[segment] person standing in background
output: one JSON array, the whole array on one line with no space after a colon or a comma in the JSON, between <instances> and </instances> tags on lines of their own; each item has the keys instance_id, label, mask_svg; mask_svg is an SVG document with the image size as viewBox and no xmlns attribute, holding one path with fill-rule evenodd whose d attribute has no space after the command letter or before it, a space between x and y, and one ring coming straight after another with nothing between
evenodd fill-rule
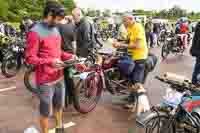
<instances>
[{"instance_id":1,"label":"person standing in background","mask_svg":"<svg viewBox=\"0 0 200 133\"><path fill-rule=\"evenodd\" d=\"M48 133L49 127L49 117L54 113L55 118L56 122L56 133L64 133L63 123L62 119L63 115L62 116L63 111L65 94L65 88L63 78L63 69L64 63L63 61L75 58L72 54L66 53L62 51L61 46L61 41L62 39L58 30L56 26L62 20L65 15L64 7L59 3L55 1L48 1L44 9L42 22L38 23L32 27L30 31L27 35L27 45L25 53L25 58L27 63L35 66L35 70L36 82L39 92L38 97L40 101L39 109L40 113L40 124L42 131L41 133Z\"/></svg>"},{"instance_id":2,"label":"person standing in background","mask_svg":"<svg viewBox=\"0 0 200 133\"><path fill-rule=\"evenodd\" d=\"M145 25L145 31L146 39L148 47L152 46L153 44L153 39L152 35L153 29L153 24L151 20L151 18Z\"/></svg>"},{"instance_id":3,"label":"person standing in background","mask_svg":"<svg viewBox=\"0 0 200 133\"><path fill-rule=\"evenodd\" d=\"M89 53L89 49L91 49L95 47L96 47L97 41L96 43L94 29L92 24L84 17L80 8L76 8L72 11L72 15L75 22L76 28L75 32L76 34L77 50L77 55L83 57L87 57Z\"/></svg>"},{"instance_id":4,"label":"person standing in background","mask_svg":"<svg viewBox=\"0 0 200 133\"><path fill-rule=\"evenodd\" d=\"M192 83L194 84L198 84L199 80L198 82L198 76L200 73L200 38L199 40L200 34L200 23L199 23L196 25L195 32L193 39L192 45L190 50L190 54L194 57L196 58L196 62L194 68L192 76Z\"/></svg>"},{"instance_id":5,"label":"person standing in background","mask_svg":"<svg viewBox=\"0 0 200 133\"><path fill-rule=\"evenodd\" d=\"M62 39L62 50L69 53L74 54L76 54L76 50L75 33L75 26L72 21L72 20L69 16L65 16L61 22L57 26L61 35ZM72 96L72 91L74 87L73 80L70 76L70 73L74 70L71 68L64 68L64 74L65 90L65 110L67 107L68 104L69 106L70 99L68 99L68 96Z\"/></svg>"}]
</instances>

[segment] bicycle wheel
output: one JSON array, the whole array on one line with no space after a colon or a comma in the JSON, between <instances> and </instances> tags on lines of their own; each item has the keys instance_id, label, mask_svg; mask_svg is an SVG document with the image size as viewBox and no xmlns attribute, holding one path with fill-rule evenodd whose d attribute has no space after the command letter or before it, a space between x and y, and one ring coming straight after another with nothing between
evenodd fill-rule
<instances>
[{"instance_id":1,"label":"bicycle wheel","mask_svg":"<svg viewBox=\"0 0 200 133\"><path fill-rule=\"evenodd\" d=\"M74 105L75 109L79 112L84 114L87 113L91 112L95 108L101 97L103 87L102 82L101 76L98 74L95 73L90 75L85 79L83 80L79 80L74 89L73 92L74 98L73 96Z\"/></svg>"},{"instance_id":2,"label":"bicycle wheel","mask_svg":"<svg viewBox=\"0 0 200 133\"><path fill-rule=\"evenodd\" d=\"M161 54L162 58L165 59L166 59L170 52L168 46L166 42L162 47Z\"/></svg>"},{"instance_id":3,"label":"bicycle wheel","mask_svg":"<svg viewBox=\"0 0 200 133\"><path fill-rule=\"evenodd\" d=\"M21 67L21 59L16 58L14 55L10 55L12 56L9 56L4 59L3 60L1 68L2 72L3 75L7 78L11 78L15 76L16 76L19 71Z\"/></svg>"},{"instance_id":4,"label":"bicycle wheel","mask_svg":"<svg viewBox=\"0 0 200 133\"><path fill-rule=\"evenodd\" d=\"M157 116L151 119L147 122L147 125L145 129L145 133L176 133L176 131L175 127L171 121L169 121L169 117L165 116Z\"/></svg>"},{"instance_id":5,"label":"bicycle wheel","mask_svg":"<svg viewBox=\"0 0 200 133\"><path fill-rule=\"evenodd\" d=\"M25 72L24 77L24 84L27 90L31 92L31 93L38 94L39 93L39 89L38 91L35 80L35 75L34 68L32 67L28 67L28 70Z\"/></svg>"}]
</instances>

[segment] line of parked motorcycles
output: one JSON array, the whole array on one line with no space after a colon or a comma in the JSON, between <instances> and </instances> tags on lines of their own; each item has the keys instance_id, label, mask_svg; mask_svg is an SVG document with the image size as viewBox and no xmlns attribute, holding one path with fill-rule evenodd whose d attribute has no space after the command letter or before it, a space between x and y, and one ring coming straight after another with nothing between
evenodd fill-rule
<instances>
[{"instance_id":1,"label":"line of parked motorcycles","mask_svg":"<svg viewBox=\"0 0 200 133\"><path fill-rule=\"evenodd\" d=\"M192 37L193 37L193 33L189 33L185 34L187 35L187 45L188 46L184 47L182 38L181 36L183 35L179 34L176 34L172 31L166 29L162 29L164 30L161 30L159 34L153 33L151 34L152 40L152 42L151 43L148 39L147 43L150 45L151 48L156 47L156 46L161 47L161 55L163 59L165 59L171 54L183 54L186 49L191 43ZM149 44L150 43L152 44Z\"/></svg>"},{"instance_id":2,"label":"line of parked motorcycles","mask_svg":"<svg viewBox=\"0 0 200 133\"><path fill-rule=\"evenodd\" d=\"M187 47L191 44L192 36L193 36L192 33L188 33L187 36L187 46L184 47L183 42L181 38L181 35L173 33L173 32L168 31L165 35L166 35L161 51L161 55L163 59L166 59L167 58L169 54L183 54Z\"/></svg>"},{"instance_id":3,"label":"line of parked motorcycles","mask_svg":"<svg viewBox=\"0 0 200 133\"><path fill-rule=\"evenodd\" d=\"M25 41L24 37L21 37L21 34L17 34L14 36L6 36L2 34L0 37L0 54L1 70L3 75L7 78L11 78L15 76L19 71L24 63L24 57Z\"/></svg>"}]
</instances>

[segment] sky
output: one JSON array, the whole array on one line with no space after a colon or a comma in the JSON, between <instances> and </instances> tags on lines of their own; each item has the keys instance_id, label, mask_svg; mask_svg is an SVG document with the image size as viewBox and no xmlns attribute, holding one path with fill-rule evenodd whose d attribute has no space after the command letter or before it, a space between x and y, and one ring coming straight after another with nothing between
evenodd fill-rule
<instances>
[{"instance_id":1,"label":"sky","mask_svg":"<svg viewBox=\"0 0 200 133\"><path fill-rule=\"evenodd\" d=\"M181 8L186 9L189 11L196 11L194 12L200 11L200 0L75 0L80 7L85 8L92 8L104 10L104 9L119 10L123 11L128 10L138 9L153 10L169 9L175 5L179 5Z\"/></svg>"}]
</instances>

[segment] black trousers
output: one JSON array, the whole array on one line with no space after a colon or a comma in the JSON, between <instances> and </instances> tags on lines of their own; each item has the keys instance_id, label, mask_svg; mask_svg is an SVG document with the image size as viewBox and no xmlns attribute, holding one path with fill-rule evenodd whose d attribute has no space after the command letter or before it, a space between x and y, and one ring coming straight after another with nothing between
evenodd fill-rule
<instances>
[{"instance_id":1,"label":"black trousers","mask_svg":"<svg viewBox=\"0 0 200 133\"><path fill-rule=\"evenodd\" d=\"M73 80L70 76L69 68L65 68L64 71L64 82L66 87L65 94L65 104L66 108L69 104L72 104L73 100L72 102L73 94L74 84Z\"/></svg>"}]
</instances>

